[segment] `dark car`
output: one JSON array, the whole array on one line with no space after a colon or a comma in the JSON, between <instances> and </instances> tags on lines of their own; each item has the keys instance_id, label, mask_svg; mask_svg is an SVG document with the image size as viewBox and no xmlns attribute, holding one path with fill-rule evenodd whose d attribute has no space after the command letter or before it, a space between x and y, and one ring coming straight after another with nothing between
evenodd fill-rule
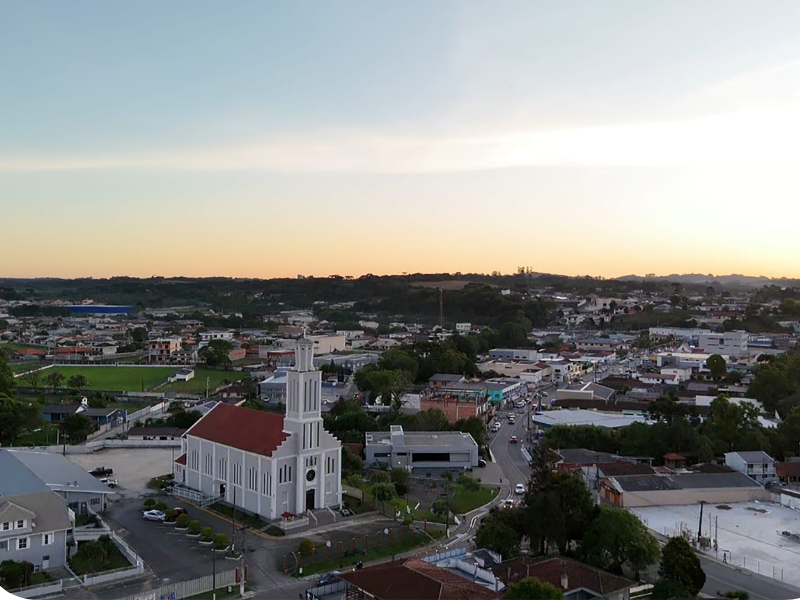
<instances>
[{"instance_id":1,"label":"dark car","mask_svg":"<svg viewBox=\"0 0 800 600\"><path fill-rule=\"evenodd\" d=\"M320 577L317 581L317 586L327 585L335 582L339 580L340 571L334 571L325 574Z\"/></svg>"},{"instance_id":2,"label":"dark car","mask_svg":"<svg viewBox=\"0 0 800 600\"><path fill-rule=\"evenodd\" d=\"M90 471L90 474L96 477L105 477L109 476L113 474L113 469L102 466L103 467L98 467Z\"/></svg>"}]
</instances>

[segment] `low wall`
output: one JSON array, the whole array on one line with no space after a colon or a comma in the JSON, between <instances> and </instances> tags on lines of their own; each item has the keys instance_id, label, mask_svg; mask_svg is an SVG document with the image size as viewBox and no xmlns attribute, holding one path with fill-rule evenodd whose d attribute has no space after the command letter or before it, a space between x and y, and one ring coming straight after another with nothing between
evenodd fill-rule
<instances>
[{"instance_id":1,"label":"low wall","mask_svg":"<svg viewBox=\"0 0 800 600\"><path fill-rule=\"evenodd\" d=\"M142 575L144 571L143 563L138 565L127 568L110 571L93 575L84 575L82 579L84 586L93 586L124 579L128 579Z\"/></svg>"},{"instance_id":2,"label":"low wall","mask_svg":"<svg viewBox=\"0 0 800 600\"><path fill-rule=\"evenodd\" d=\"M211 591L214 583L217 589L225 588L240 583L238 578L239 572L237 568L228 571L216 572L216 581L211 574L192 580L165 584L160 587L117 598L117 600L156 600L174 595L175 598L181 599Z\"/></svg>"},{"instance_id":3,"label":"low wall","mask_svg":"<svg viewBox=\"0 0 800 600\"><path fill-rule=\"evenodd\" d=\"M9 593L16 597L27 598L33 598L49 596L61 593L63 588L63 580L57 580L59 581L45 583L38 585L9 591Z\"/></svg>"},{"instance_id":4,"label":"low wall","mask_svg":"<svg viewBox=\"0 0 800 600\"><path fill-rule=\"evenodd\" d=\"M111 439L105 439L101 440L97 440L78 445L30 446L21 447L17 448L31 451L58 454L90 454L104 449L121 448L161 448L180 447L180 439L170 440L151 440L129 439L125 440Z\"/></svg>"}]
</instances>

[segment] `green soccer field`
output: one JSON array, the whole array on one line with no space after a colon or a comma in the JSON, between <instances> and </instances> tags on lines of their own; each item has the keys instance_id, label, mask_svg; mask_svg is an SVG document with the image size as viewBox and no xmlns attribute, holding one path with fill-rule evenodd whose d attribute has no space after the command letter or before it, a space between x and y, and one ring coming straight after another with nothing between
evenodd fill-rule
<instances>
[{"instance_id":1,"label":"green soccer field","mask_svg":"<svg viewBox=\"0 0 800 600\"><path fill-rule=\"evenodd\" d=\"M205 393L208 378L208 387L212 390L226 382L233 382L243 379L248 376L246 372L229 371L223 371L201 367L195 367L195 377L187 382L179 382L171 383L159 388L158 392L179 392L197 394L201 394Z\"/></svg>"},{"instance_id":2,"label":"green soccer field","mask_svg":"<svg viewBox=\"0 0 800 600\"><path fill-rule=\"evenodd\" d=\"M42 379L53 372L60 372L65 378L61 387L67 388L69 378L75 375L83 375L88 381L88 390L125 391L149 391L161 383L165 383L168 377L177 371L179 367L124 367L102 366L93 367L71 366L59 366L42 371Z\"/></svg>"}]
</instances>

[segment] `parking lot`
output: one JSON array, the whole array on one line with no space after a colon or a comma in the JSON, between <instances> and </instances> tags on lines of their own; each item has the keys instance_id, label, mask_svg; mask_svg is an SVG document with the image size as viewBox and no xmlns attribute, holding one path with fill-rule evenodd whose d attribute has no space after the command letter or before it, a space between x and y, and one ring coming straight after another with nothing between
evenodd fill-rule
<instances>
[{"instance_id":1,"label":"parking lot","mask_svg":"<svg viewBox=\"0 0 800 600\"><path fill-rule=\"evenodd\" d=\"M112 478L117 479L118 486L115 490L116 494L111 497L112 502L118 499L135 498L154 492L147 487L148 482L154 477L167 474L172 472L173 449L168 448L137 448L133 449L109 449L87 454L68 454L67 458L88 471L100 466L104 466L113 469Z\"/></svg>"}]
</instances>

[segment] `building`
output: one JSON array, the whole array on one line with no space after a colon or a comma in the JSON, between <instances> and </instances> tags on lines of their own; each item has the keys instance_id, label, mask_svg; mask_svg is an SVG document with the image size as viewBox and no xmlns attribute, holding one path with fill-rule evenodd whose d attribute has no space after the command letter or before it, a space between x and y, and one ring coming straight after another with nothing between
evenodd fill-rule
<instances>
[{"instance_id":1,"label":"building","mask_svg":"<svg viewBox=\"0 0 800 600\"><path fill-rule=\"evenodd\" d=\"M800 460L795 459L782 462L775 462L775 469L776 475L782 483L791 484L795 484L800 483Z\"/></svg>"},{"instance_id":2,"label":"building","mask_svg":"<svg viewBox=\"0 0 800 600\"><path fill-rule=\"evenodd\" d=\"M148 341L148 357L151 362L160 363L168 363L172 362L173 355L182 349L181 338L175 337L169 338L159 338Z\"/></svg>"},{"instance_id":3,"label":"building","mask_svg":"<svg viewBox=\"0 0 800 600\"><path fill-rule=\"evenodd\" d=\"M652 474L611 477L601 480L599 494L601 500L616 506L630 508L669 505L697 504L701 502L716 503L733 503L755 501L769 501L770 493L750 478L739 472L716 473L692 472L693 473Z\"/></svg>"},{"instance_id":4,"label":"building","mask_svg":"<svg viewBox=\"0 0 800 600\"><path fill-rule=\"evenodd\" d=\"M438 567L418 558L407 558L345 572L339 577L347 583L347 590L341 597L351 600L442 600L493 600L499 598L499 594L478 583L454 573L447 569Z\"/></svg>"},{"instance_id":5,"label":"building","mask_svg":"<svg viewBox=\"0 0 800 600\"><path fill-rule=\"evenodd\" d=\"M313 341L300 339L295 346L295 369L287 374L286 416L219 403L187 431L182 440L182 453L176 460L176 481L187 488L232 504L270 520L279 518L286 513L301 515L308 510L341 506L341 443L324 429L321 414L321 372L313 369Z\"/></svg>"},{"instance_id":6,"label":"building","mask_svg":"<svg viewBox=\"0 0 800 600\"><path fill-rule=\"evenodd\" d=\"M699 335L698 346L704 352L708 354L717 354L738 357L748 354L748 333L744 331L731 331L722 333L704 333Z\"/></svg>"},{"instance_id":7,"label":"building","mask_svg":"<svg viewBox=\"0 0 800 600\"><path fill-rule=\"evenodd\" d=\"M63 421L66 416L74 414L81 414L90 418L98 425L118 425L125 421L127 414L127 409L109 408L90 408L85 400L79 403L74 403L47 405L42 405L41 410L43 418L48 421L55 422Z\"/></svg>"},{"instance_id":8,"label":"building","mask_svg":"<svg viewBox=\"0 0 800 600\"><path fill-rule=\"evenodd\" d=\"M232 341L234 337L234 334L232 330L212 329L200 333L200 338L201 342L207 343L214 340L219 340Z\"/></svg>"},{"instance_id":9,"label":"building","mask_svg":"<svg viewBox=\"0 0 800 600\"><path fill-rule=\"evenodd\" d=\"M645 417L638 415L628 415L617 413L604 413L593 410L576 409L578 410L552 410L535 414L532 419L533 423L539 428L546 429L559 425L571 426L580 425L591 425L609 428L625 427L634 423L647 423Z\"/></svg>"},{"instance_id":10,"label":"building","mask_svg":"<svg viewBox=\"0 0 800 600\"><path fill-rule=\"evenodd\" d=\"M595 400L601 400L605 402L613 401L616 396L617 392L613 389L594 382L588 382L579 389L575 390L561 388L556 391L556 400L580 399Z\"/></svg>"},{"instance_id":11,"label":"building","mask_svg":"<svg viewBox=\"0 0 800 600\"><path fill-rule=\"evenodd\" d=\"M489 358L493 360L502 361L516 361L535 362L541 358L539 352L535 349L519 349L498 348L489 350Z\"/></svg>"},{"instance_id":12,"label":"building","mask_svg":"<svg viewBox=\"0 0 800 600\"><path fill-rule=\"evenodd\" d=\"M167 378L169 382L185 382L190 380L194 378L195 374L195 370L192 368L187 368L185 369L180 369L173 375Z\"/></svg>"},{"instance_id":13,"label":"building","mask_svg":"<svg viewBox=\"0 0 800 600\"><path fill-rule=\"evenodd\" d=\"M610 600L629 600L631 588L637 587L637 583L572 559L560 556L530 558L525 556L507 560L491 569L506 586L529 577L549 583L561 591L565 600L587 600L593 598L604 598Z\"/></svg>"},{"instance_id":14,"label":"building","mask_svg":"<svg viewBox=\"0 0 800 600\"><path fill-rule=\"evenodd\" d=\"M460 335L466 335L470 333L473 325L469 322L460 322L455 324L455 328L456 332Z\"/></svg>"},{"instance_id":15,"label":"building","mask_svg":"<svg viewBox=\"0 0 800 600\"><path fill-rule=\"evenodd\" d=\"M366 437L365 456L368 465L377 463L386 464L393 468L400 467L410 470L432 468L446 468L464 470L478 466L479 455L477 444L470 434L461 432L404 432L401 425L392 425L389 432L367 432Z\"/></svg>"},{"instance_id":16,"label":"building","mask_svg":"<svg viewBox=\"0 0 800 600\"><path fill-rule=\"evenodd\" d=\"M725 453L725 464L732 469L746 475L761 484L779 481L775 470L775 463L774 459L763 451L741 451L735 452Z\"/></svg>"},{"instance_id":17,"label":"building","mask_svg":"<svg viewBox=\"0 0 800 600\"><path fill-rule=\"evenodd\" d=\"M99 512L106 509L108 496L114 491L61 454L6 449L0 451L0 472L10 480L17 479L22 482L36 480L47 489L56 492L75 513L84 514L90 509ZM0 488L0 495L4 494Z\"/></svg>"},{"instance_id":18,"label":"building","mask_svg":"<svg viewBox=\"0 0 800 600\"><path fill-rule=\"evenodd\" d=\"M462 375L454 374L448 374L436 373L429 378L428 385L432 387L447 387L454 384L465 382L466 378Z\"/></svg>"},{"instance_id":19,"label":"building","mask_svg":"<svg viewBox=\"0 0 800 600\"><path fill-rule=\"evenodd\" d=\"M128 439L151 440L180 440L187 430L184 428L164 427L155 426L151 427L133 427L128 430L126 434Z\"/></svg>"},{"instance_id":20,"label":"building","mask_svg":"<svg viewBox=\"0 0 800 600\"><path fill-rule=\"evenodd\" d=\"M67 558L67 532L74 524L70 517L70 513L62 498L46 488L39 491L19 494L5 493L0 497L0 563L8 560L17 562L26 561L32 564L35 572L64 566Z\"/></svg>"},{"instance_id":21,"label":"building","mask_svg":"<svg viewBox=\"0 0 800 600\"><path fill-rule=\"evenodd\" d=\"M310 335L305 338L313 343L314 353L318 355L345 351L347 347L347 336L344 334L333 334L329 335ZM280 343L287 348L294 348L298 340L290 339L280 340Z\"/></svg>"}]
</instances>

